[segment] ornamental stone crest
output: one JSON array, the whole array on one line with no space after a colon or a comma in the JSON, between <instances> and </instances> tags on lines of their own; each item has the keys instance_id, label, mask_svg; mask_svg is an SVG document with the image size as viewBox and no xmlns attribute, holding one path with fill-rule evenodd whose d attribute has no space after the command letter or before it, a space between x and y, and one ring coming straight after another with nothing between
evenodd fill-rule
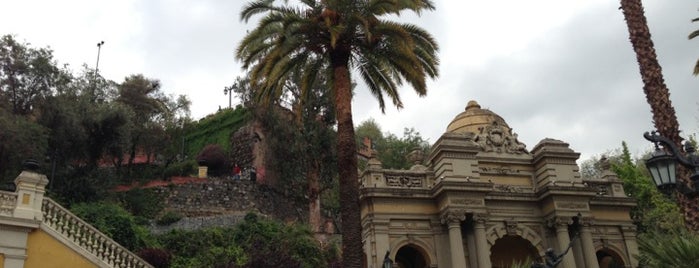
<instances>
[{"instance_id":1,"label":"ornamental stone crest","mask_svg":"<svg viewBox=\"0 0 699 268\"><path fill-rule=\"evenodd\" d=\"M497 121L493 121L490 125L479 128L480 133L476 135L475 142L486 152L508 153L519 154L528 153L526 149L526 145L518 141L517 134L513 134L511 129L498 123Z\"/></svg>"}]
</instances>

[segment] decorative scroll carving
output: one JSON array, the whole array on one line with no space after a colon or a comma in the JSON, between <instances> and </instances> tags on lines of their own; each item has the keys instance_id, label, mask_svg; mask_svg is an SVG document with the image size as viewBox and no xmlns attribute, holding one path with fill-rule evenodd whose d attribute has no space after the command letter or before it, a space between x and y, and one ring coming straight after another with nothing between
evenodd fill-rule
<instances>
[{"instance_id":1,"label":"decorative scroll carving","mask_svg":"<svg viewBox=\"0 0 699 268\"><path fill-rule=\"evenodd\" d=\"M475 142L486 152L508 153L521 154L528 153L526 149L526 145L517 140L517 134L513 134L511 129L505 126L499 125L497 121L493 121L491 125L479 128L480 132L475 138Z\"/></svg>"},{"instance_id":2,"label":"decorative scroll carving","mask_svg":"<svg viewBox=\"0 0 699 268\"><path fill-rule=\"evenodd\" d=\"M584 209L584 210L588 209L588 205L587 203L577 202L556 202L556 207L560 209L582 210Z\"/></svg>"},{"instance_id":3,"label":"decorative scroll carving","mask_svg":"<svg viewBox=\"0 0 699 268\"><path fill-rule=\"evenodd\" d=\"M455 199L451 201L452 204L467 205L483 205L483 200L481 199Z\"/></svg>"},{"instance_id":4,"label":"decorative scroll carving","mask_svg":"<svg viewBox=\"0 0 699 268\"><path fill-rule=\"evenodd\" d=\"M580 219L579 217L579 222L582 226L586 227L590 227L595 225L595 222L593 217L581 217Z\"/></svg>"},{"instance_id":5,"label":"decorative scroll carving","mask_svg":"<svg viewBox=\"0 0 699 268\"><path fill-rule=\"evenodd\" d=\"M474 223L479 224L484 224L486 223L488 219L488 215L484 213L477 213L472 215L472 219Z\"/></svg>"},{"instance_id":6,"label":"decorative scroll carving","mask_svg":"<svg viewBox=\"0 0 699 268\"><path fill-rule=\"evenodd\" d=\"M497 184L499 185L494 185L493 189L498 191L510 193L522 193L523 191L523 189L517 186L511 185L503 185Z\"/></svg>"},{"instance_id":7,"label":"decorative scroll carving","mask_svg":"<svg viewBox=\"0 0 699 268\"><path fill-rule=\"evenodd\" d=\"M481 174L485 174L490 173L488 174L506 175L510 175L519 174L521 171L517 169L513 169L507 166L503 166L499 167L480 167L480 172Z\"/></svg>"},{"instance_id":8,"label":"decorative scroll carving","mask_svg":"<svg viewBox=\"0 0 699 268\"><path fill-rule=\"evenodd\" d=\"M458 224L466 219L466 212L463 210L454 209L450 209L441 215L441 223L450 225L453 224Z\"/></svg>"},{"instance_id":9,"label":"decorative scroll carving","mask_svg":"<svg viewBox=\"0 0 699 268\"><path fill-rule=\"evenodd\" d=\"M12 192L0 192L0 215L8 216L12 216L14 208L15 208L17 201L17 194Z\"/></svg>"},{"instance_id":10,"label":"decorative scroll carving","mask_svg":"<svg viewBox=\"0 0 699 268\"><path fill-rule=\"evenodd\" d=\"M553 217L546 220L546 225L551 228L567 227L569 225L574 223L573 218L571 217L565 217L555 216L557 217Z\"/></svg>"},{"instance_id":11,"label":"decorative scroll carving","mask_svg":"<svg viewBox=\"0 0 699 268\"><path fill-rule=\"evenodd\" d=\"M387 186L400 187L407 188L424 187L425 183L424 182L424 177L411 176L401 175L386 175L386 182Z\"/></svg>"}]
</instances>

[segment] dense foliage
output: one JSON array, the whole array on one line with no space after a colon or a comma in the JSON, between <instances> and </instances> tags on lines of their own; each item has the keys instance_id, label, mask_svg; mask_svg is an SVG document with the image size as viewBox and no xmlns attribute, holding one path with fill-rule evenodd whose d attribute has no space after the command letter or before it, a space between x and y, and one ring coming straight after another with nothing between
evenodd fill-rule
<instances>
[{"instance_id":1,"label":"dense foliage","mask_svg":"<svg viewBox=\"0 0 699 268\"><path fill-rule=\"evenodd\" d=\"M187 231L175 230L157 237L161 245L173 255L172 267L295 267L326 267L339 256L332 250L323 250L314 239L308 228L298 225L286 225L279 222L260 218L254 214L248 214L243 221L234 227L228 228L213 228L194 231Z\"/></svg>"},{"instance_id":2,"label":"dense foliage","mask_svg":"<svg viewBox=\"0 0 699 268\"><path fill-rule=\"evenodd\" d=\"M137 250L146 247L151 247L155 245L146 228L137 224L135 218L120 206L114 203L99 202L97 203L83 203L74 205L70 210L76 215L104 233L123 246L131 250Z\"/></svg>"}]
</instances>

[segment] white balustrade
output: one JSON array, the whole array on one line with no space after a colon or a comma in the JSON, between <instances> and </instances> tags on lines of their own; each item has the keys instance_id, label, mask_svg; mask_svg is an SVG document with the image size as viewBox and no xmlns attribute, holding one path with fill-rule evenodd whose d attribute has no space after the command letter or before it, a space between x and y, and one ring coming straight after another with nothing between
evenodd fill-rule
<instances>
[{"instance_id":1,"label":"white balustrade","mask_svg":"<svg viewBox=\"0 0 699 268\"><path fill-rule=\"evenodd\" d=\"M0 215L3 216L12 216L15 207L17 202L17 193L13 192L0 191Z\"/></svg>"},{"instance_id":2,"label":"white balustrade","mask_svg":"<svg viewBox=\"0 0 699 268\"><path fill-rule=\"evenodd\" d=\"M110 238L49 198L44 196L42 210L44 218L43 223L48 227L61 234L69 239L104 262L113 267L135 268L152 267L151 265ZM3 213L7 200L15 200L11 202L16 202L16 195L12 196L12 193L0 192L0 216Z\"/></svg>"}]
</instances>

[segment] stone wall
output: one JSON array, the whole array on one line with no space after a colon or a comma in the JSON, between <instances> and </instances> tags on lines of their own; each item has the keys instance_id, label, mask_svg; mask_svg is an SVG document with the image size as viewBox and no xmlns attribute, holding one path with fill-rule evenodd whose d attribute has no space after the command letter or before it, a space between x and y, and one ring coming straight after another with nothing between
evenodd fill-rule
<instances>
[{"instance_id":1,"label":"stone wall","mask_svg":"<svg viewBox=\"0 0 699 268\"><path fill-rule=\"evenodd\" d=\"M248 212L253 212L288 222L301 221L307 217L306 205L297 204L278 191L268 186L257 184L245 179L239 180L212 178L205 182L182 184L172 184L165 186L155 187L155 191L163 196L165 211L173 211L185 217L180 222L174 223L172 227L180 225L184 229L194 229L202 227L225 226L233 224ZM157 227L155 231L164 228Z\"/></svg>"}]
</instances>

